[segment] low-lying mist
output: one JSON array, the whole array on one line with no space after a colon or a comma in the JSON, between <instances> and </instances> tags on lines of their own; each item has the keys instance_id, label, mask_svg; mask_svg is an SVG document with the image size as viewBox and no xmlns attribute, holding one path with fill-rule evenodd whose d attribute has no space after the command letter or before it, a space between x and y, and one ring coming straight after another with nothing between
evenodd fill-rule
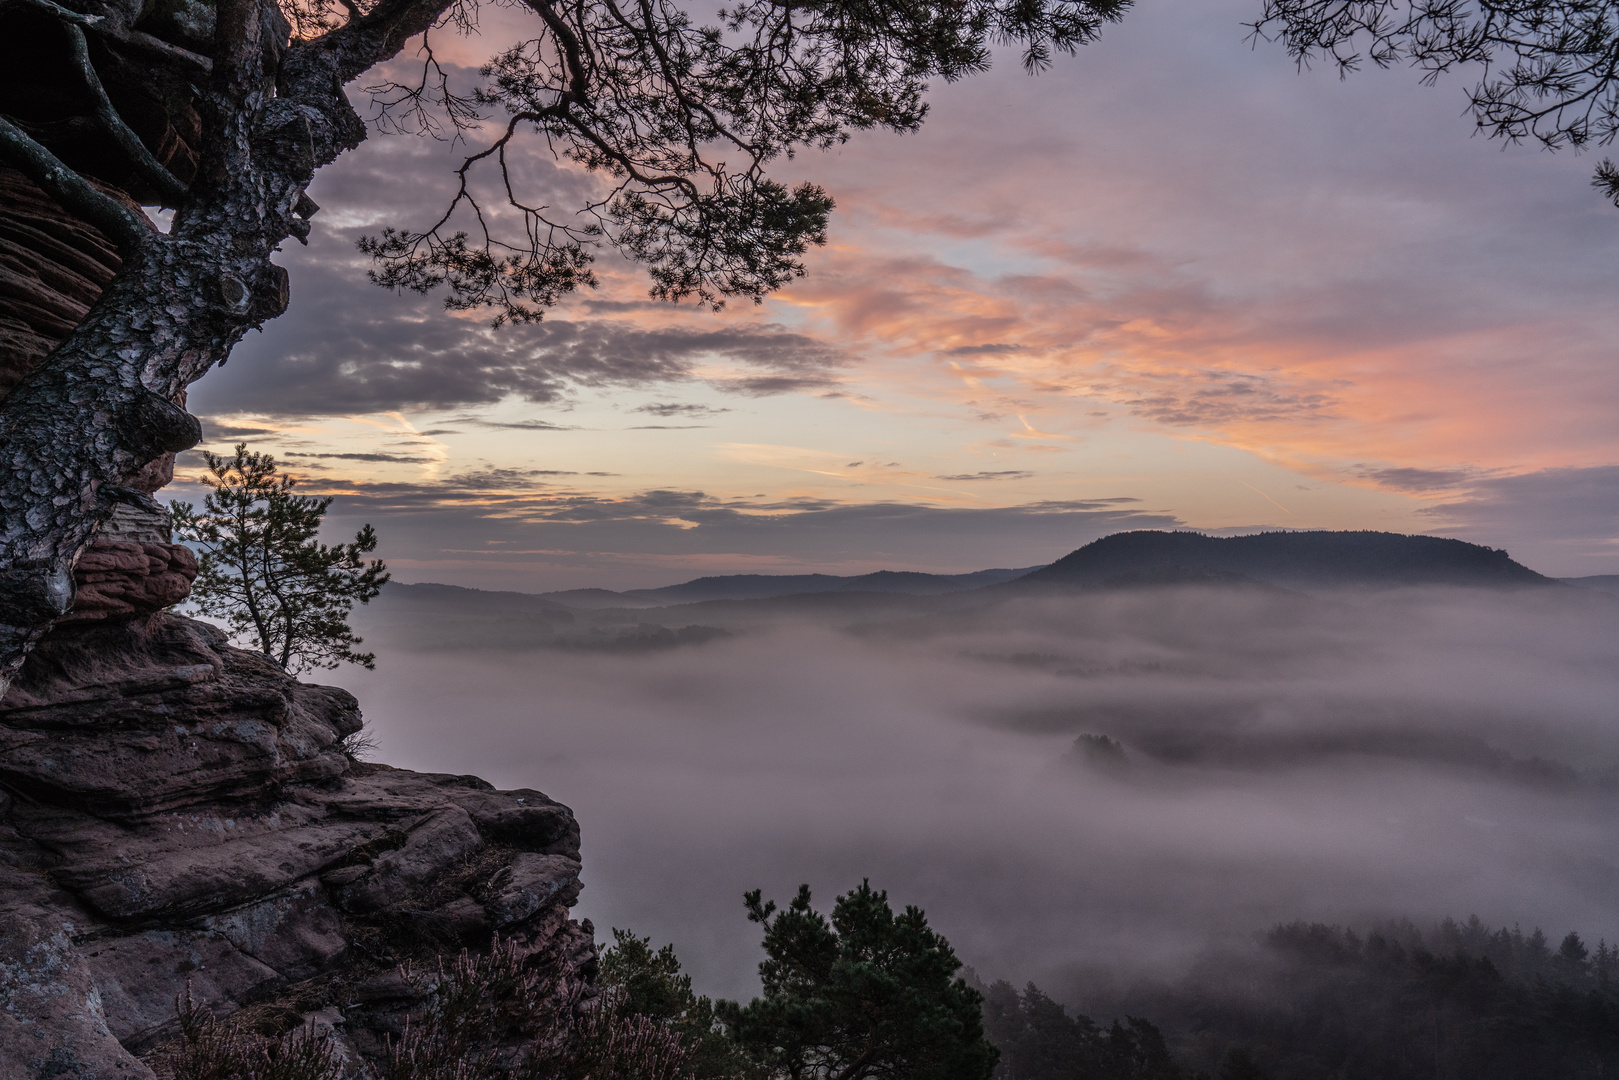
<instances>
[{"instance_id":1,"label":"low-lying mist","mask_svg":"<svg viewBox=\"0 0 1619 1080\"><path fill-rule=\"evenodd\" d=\"M1619 601L1573 588L1411 591L1316 596L1259 587L1119 590L971 605L961 596L936 607L828 601L807 614L759 603L635 611L634 621L730 629L699 643L640 650L537 647L515 632L508 646L385 596L359 619L378 670L338 676L359 695L385 761L405 768L476 773L501 786L534 786L573 806L583 824L586 890L577 914L674 944L702 991L735 997L753 991L758 929L745 921L740 895L755 886L780 899L808 881L824 903L866 877L900 903L916 903L984 978L1032 979L1075 1008L1095 1007L1138 977L1173 977L1205 954L1292 919L1360 925L1398 916L1425 923L1450 915L1615 940L1619 921Z\"/></svg>"}]
</instances>

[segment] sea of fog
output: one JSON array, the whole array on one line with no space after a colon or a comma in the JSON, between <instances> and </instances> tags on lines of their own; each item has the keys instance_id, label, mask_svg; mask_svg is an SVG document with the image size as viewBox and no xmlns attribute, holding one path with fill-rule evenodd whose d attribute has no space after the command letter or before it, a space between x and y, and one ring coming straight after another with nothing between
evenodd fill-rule
<instances>
[{"instance_id":1,"label":"sea of fog","mask_svg":"<svg viewBox=\"0 0 1619 1080\"><path fill-rule=\"evenodd\" d=\"M1135 978L1173 977L1201 954L1294 918L1358 925L1394 916L1426 923L1448 916L1616 940L1619 927L1619 600L1570 588L1393 592L1312 597L1270 589L1158 589L1021 600L924 616L730 614L718 621L682 611L675 620L728 626L731 638L649 652L471 646L420 611L390 611L386 595L358 621L378 659L376 671L331 673L357 694L379 745L372 757L404 768L477 774L502 787L535 786L574 808L582 824L585 890L576 914L593 920L601 940L616 926L674 944L701 991L733 997L754 991L759 931L745 920L741 895L756 886L781 901L807 881L823 904L866 877L899 904L918 904L984 979L1032 980L1082 1010ZM1125 758L1074 752L1081 734L1117 739Z\"/></svg>"}]
</instances>

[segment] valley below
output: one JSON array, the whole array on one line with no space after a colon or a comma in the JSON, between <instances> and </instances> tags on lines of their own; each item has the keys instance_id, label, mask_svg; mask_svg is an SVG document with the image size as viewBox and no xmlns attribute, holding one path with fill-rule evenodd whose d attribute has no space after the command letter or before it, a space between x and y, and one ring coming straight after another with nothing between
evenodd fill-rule
<instances>
[{"instance_id":1,"label":"valley below","mask_svg":"<svg viewBox=\"0 0 1619 1080\"><path fill-rule=\"evenodd\" d=\"M479 774L501 787L538 786L576 810L584 830L585 887L576 914L674 944L702 992L736 997L755 993L756 935L744 918L741 893L755 887L781 899L806 881L824 901L866 879L901 903L921 906L983 980L1032 981L1076 1010L1116 1016L1217 955L1254 949L1258 934L1295 919L1365 929L1402 918L1427 928L1448 917L1598 941L1619 939L1611 898L1619 889L1619 723L1619 601L1599 590L1559 584L1318 586L1157 569L1073 590L996 584L927 593L844 591L621 605L424 586L391 586L356 624L380 657L375 673L335 673L363 701L380 759L402 767Z\"/></svg>"}]
</instances>

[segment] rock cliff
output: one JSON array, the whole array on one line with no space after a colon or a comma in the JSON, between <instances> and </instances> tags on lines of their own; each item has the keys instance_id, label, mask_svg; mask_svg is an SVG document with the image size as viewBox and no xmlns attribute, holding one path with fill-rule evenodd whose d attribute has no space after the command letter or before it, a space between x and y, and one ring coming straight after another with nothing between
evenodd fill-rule
<instances>
[{"instance_id":1,"label":"rock cliff","mask_svg":"<svg viewBox=\"0 0 1619 1080\"><path fill-rule=\"evenodd\" d=\"M173 455L152 463L77 562L75 608L37 648L0 704L0 1078L131 1080L155 1075L142 1057L176 1035L175 998L186 990L217 1014L244 1013L262 1033L275 1034L310 1018L332 1028L350 1059L373 1055L420 1003L399 963L489 945L496 933L546 969L559 994L588 995L596 967L592 929L567 917L579 889L579 831L571 811L535 790L498 791L475 777L414 773L351 760L344 742L361 729L357 701L343 690L299 683L259 654L232 648L216 629L163 611L186 596L197 565L188 549L170 543L166 516L150 495L172 477ZM0 167L0 399L69 334L121 266L111 243L12 169ZM158 201L105 138L57 123L52 104L78 93L56 22L15 4L0 13L0 54L11 72L0 105L106 192L133 205ZM191 86L156 86L113 51L96 59L118 113L182 182L194 173L198 116ZM213 33L209 4L146 4L141 30L191 48Z\"/></svg>"},{"instance_id":2,"label":"rock cliff","mask_svg":"<svg viewBox=\"0 0 1619 1080\"><path fill-rule=\"evenodd\" d=\"M0 707L0 1076L135 1080L154 1075L140 1058L176 1034L175 997L186 989L221 1015L245 1008L261 1031L284 1030L313 1015L334 1024L346 1054L371 1055L414 1005L414 989L396 972L400 962L487 944L497 932L576 987L594 978L593 931L566 914L579 890L579 831L572 812L536 790L498 791L475 777L416 773L350 760L343 741L360 730L359 705L345 690L299 683L259 654L232 648L212 626L151 609L187 578L164 544L117 539L101 541L80 576L102 575L85 616L62 624L38 647Z\"/></svg>"}]
</instances>

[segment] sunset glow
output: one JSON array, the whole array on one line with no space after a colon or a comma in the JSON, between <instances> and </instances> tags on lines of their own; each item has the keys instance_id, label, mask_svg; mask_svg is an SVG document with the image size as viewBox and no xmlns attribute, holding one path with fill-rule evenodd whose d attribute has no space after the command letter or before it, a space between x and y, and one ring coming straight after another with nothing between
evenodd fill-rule
<instances>
[{"instance_id":1,"label":"sunset glow","mask_svg":"<svg viewBox=\"0 0 1619 1080\"><path fill-rule=\"evenodd\" d=\"M933 115L918 136L860 135L835 153L803 155L777 170L784 180L815 179L838 199L830 245L810 254L807 276L766 301L721 312L648 303L639 271L606 256L599 290L564 301L539 326L490 329L480 317L443 313L435 297L392 297L368 284L354 238L387 222L420 223L447 197L451 148L429 140L380 135L320 177L313 194L325 208L309 248L287 252L296 303L193 394L214 450L244 439L338 496L337 514L376 521L401 579L542 586L659 584L700 569L854 572L884 567L948 571L1043 562L1129 522L1202 529L1361 528L1443 533L1503 547L1542 572L1570 575L1619 572L1619 391L1612 296L1619 281L1619 217L1586 184L1593 160L1473 139L1462 112L1463 79L1422 87L1409 72L1296 72L1279 48L1244 40L1245 4L1147 3L1095 45L1034 78L1010 64L935 91ZM774 527L746 543L702 513L750 517ZM925 543L882 508L926 509ZM589 181L536 156L532 170L566 187ZM812 523L834 509L846 514L835 533ZM482 58L476 38L457 46L468 65ZM1017 531L1032 516L1051 527Z\"/></svg>"}]
</instances>

